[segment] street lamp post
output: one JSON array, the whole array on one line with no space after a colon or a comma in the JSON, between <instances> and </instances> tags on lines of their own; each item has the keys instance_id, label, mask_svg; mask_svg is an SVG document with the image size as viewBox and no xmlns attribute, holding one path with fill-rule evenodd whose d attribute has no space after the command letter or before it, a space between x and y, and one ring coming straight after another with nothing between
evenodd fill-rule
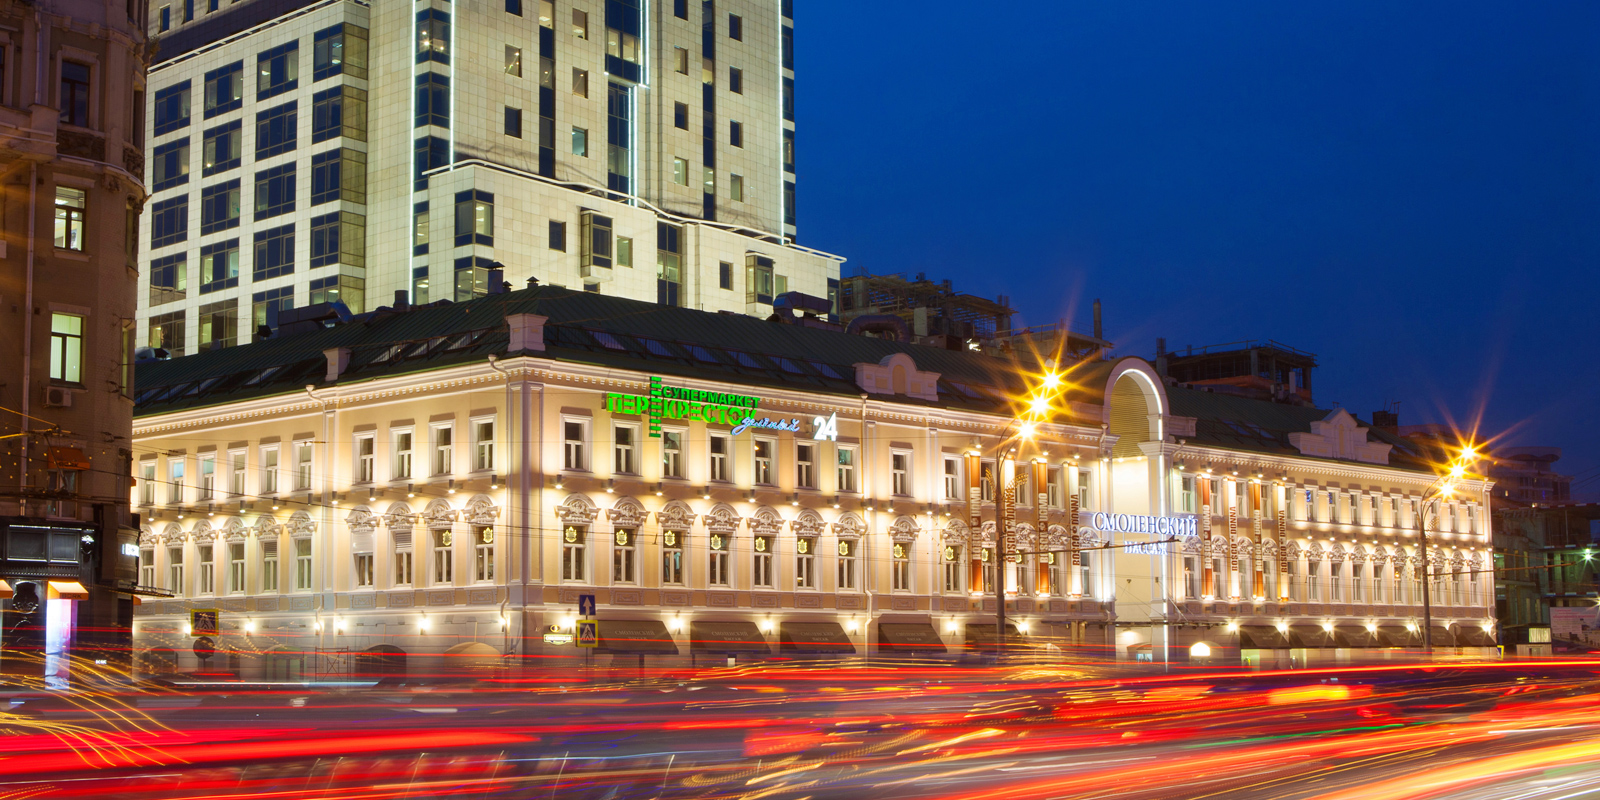
<instances>
[{"instance_id":1,"label":"street lamp post","mask_svg":"<svg viewBox=\"0 0 1600 800\"><path fill-rule=\"evenodd\" d=\"M1054 359L1045 361L1045 371L1039 378L1039 384L1031 387L1022 401L1026 408L1015 416L1008 427L1015 426L1016 434L1009 446L1003 440L997 452L1005 452L996 461L996 527L998 534L995 563L997 612L996 651L998 660L1004 658L1006 643L1006 605L1005 589L1009 564L1016 557L1014 534L1017 482L1016 472L1020 441L1032 439L1040 422L1047 420L1055 412L1055 404L1065 394L1067 383L1056 369Z\"/></svg>"},{"instance_id":2,"label":"street lamp post","mask_svg":"<svg viewBox=\"0 0 1600 800\"><path fill-rule=\"evenodd\" d=\"M1477 460L1475 448L1469 445L1464 447L1460 455L1451 461L1447 473L1438 476L1425 492L1418 508L1418 527L1422 546L1423 598L1423 609L1424 617L1423 628L1424 648L1431 658L1432 653L1431 612L1431 588L1433 573L1431 554L1431 542L1428 531L1428 512L1430 505L1435 507L1444 499L1453 496L1455 482L1465 477L1467 468Z\"/></svg>"}]
</instances>

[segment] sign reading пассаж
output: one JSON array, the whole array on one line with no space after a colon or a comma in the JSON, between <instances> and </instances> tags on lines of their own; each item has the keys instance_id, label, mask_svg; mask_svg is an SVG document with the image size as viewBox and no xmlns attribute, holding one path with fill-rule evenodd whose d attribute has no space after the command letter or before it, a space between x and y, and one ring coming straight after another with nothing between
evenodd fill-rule
<instances>
[{"instance_id":1,"label":"sign reading \u043f\u0430\u0441\u0441\u0430\u0436","mask_svg":"<svg viewBox=\"0 0 1600 800\"><path fill-rule=\"evenodd\" d=\"M649 436L660 438L662 420L682 420L731 425L735 436L751 428L799 433L800 419L775 419L755 416L761 398L731 393L713 392L663 385L661 377L651 376L648 396L608 393L605 397L606 411L618 414L643 414L649 418ZM836 431L836 423L818 418L816 424L822 432Z\"/></svg>"}]
</instances>

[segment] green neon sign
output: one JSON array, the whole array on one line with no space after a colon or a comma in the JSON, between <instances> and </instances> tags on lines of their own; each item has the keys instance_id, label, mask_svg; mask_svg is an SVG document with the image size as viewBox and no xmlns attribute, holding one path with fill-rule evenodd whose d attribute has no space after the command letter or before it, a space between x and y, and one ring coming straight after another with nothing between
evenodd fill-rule
<instances>
[{"instance_id":1,"label":"green neon sign","mask_svg":"<svg viewBox=\"0 0 1600 800\"><path fill-rule=\"evenodd\" d=\"M732 425L735 436L747 429L754 428L794 432L800 432L799 419L786 420L755 417L761 398L733 393L713 392L664 385L660 377L651 375L648 395L635 395L619 393L607 393L605 400L606 411L617 414L640 414L649 417L648 436L660 438L662 420L683 420Z\"/></svg>"}]
</instances>

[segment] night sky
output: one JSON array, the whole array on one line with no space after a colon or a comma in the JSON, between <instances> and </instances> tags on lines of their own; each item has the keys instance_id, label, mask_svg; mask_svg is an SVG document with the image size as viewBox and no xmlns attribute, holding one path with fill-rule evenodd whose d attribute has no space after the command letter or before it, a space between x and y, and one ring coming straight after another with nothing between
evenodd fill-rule
<instances>
[{"instance_id":1,"label":"night sky","mask_svg":"<svg viewBox=\"0 0 1600 800\"><path fill-rule=\"evenodd\" d=\"M800 243L846 256L845 272L925 274L977 295L1010 295L1026 325L1065 319L1087 327L1093 298L1104 300L1106 333L1120 354L1153 357L1157 336L1172 349L1268 337L1317 354L1316 401L1348 407L1362 417L1397 400L1402 424L1449 422L1506 434L1508 443L1561 446L1560 471L1590 478L1575 491L1600 500L1600 366L1595 357L1600 287L1600 2L1390 3L854 2L796 2Z\"/></svg>"}]
</instances>

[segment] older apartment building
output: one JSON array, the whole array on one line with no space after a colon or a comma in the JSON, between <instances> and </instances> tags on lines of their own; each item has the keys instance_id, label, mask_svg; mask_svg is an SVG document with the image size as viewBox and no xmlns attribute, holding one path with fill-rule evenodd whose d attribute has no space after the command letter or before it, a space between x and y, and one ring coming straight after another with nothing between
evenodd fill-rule
<instances>
[{"instance_id":1,"label":"older apartment building","mask_svg":"<svg viewBox=\"0 0 1600 800\"><path fill-rule=\"evenodd\" d=\"M519 286L528 279L680 307L766 314L774 297L791 290L828 298L844 259L796 245L794 72L791 4L742 0L661 3L525 0L467 4L422 0L403 7L350 0L176 0L153 9L149 33L158 45L149 91L151 205L146 224L138 342L177 355L248 342L280 310L337 299L357 314L404 292L413 304L485 295L492 268Z\"/></svg>"},{"instance_id":2,"label":"older apartment building","mask_svg":"<svg viewBox=\"0 0 1600 800\"><path fill-rule=\"evenodd\" d=\"M601 652L658 659L809 653L844 655L946 654L994 647L997 589L1007 603L1015 641L1129 659L1235 658L1265 664L1383 656L1418 645L1420 558L1415 504L1433 476L1395 452L1404 442L1375 434L1348 415L1207 393L1164 383L1142 359L1091 362L1068 371L1071 386L1057 414L1030 439L1016 438L1014 403L1039 365L848 334L818 322L713 314L553 287L539 287L422 308L390 309L191 358L141 364L136 429L141 581L178 594L140 607L136 638L146 669L190 668L188 612L218 609L225 657L245 673L284 676L423 666L447 655L570 657L580 595L597 596ZM1436 646L1478 648L1488 613L1486 583L1464 568L1488 556L1487 524L1477 486L1448 508L1434 541ZM1013 472L1018 477L1013 545L996 535L998 479Z\"/></svg>"}]
</instances>

